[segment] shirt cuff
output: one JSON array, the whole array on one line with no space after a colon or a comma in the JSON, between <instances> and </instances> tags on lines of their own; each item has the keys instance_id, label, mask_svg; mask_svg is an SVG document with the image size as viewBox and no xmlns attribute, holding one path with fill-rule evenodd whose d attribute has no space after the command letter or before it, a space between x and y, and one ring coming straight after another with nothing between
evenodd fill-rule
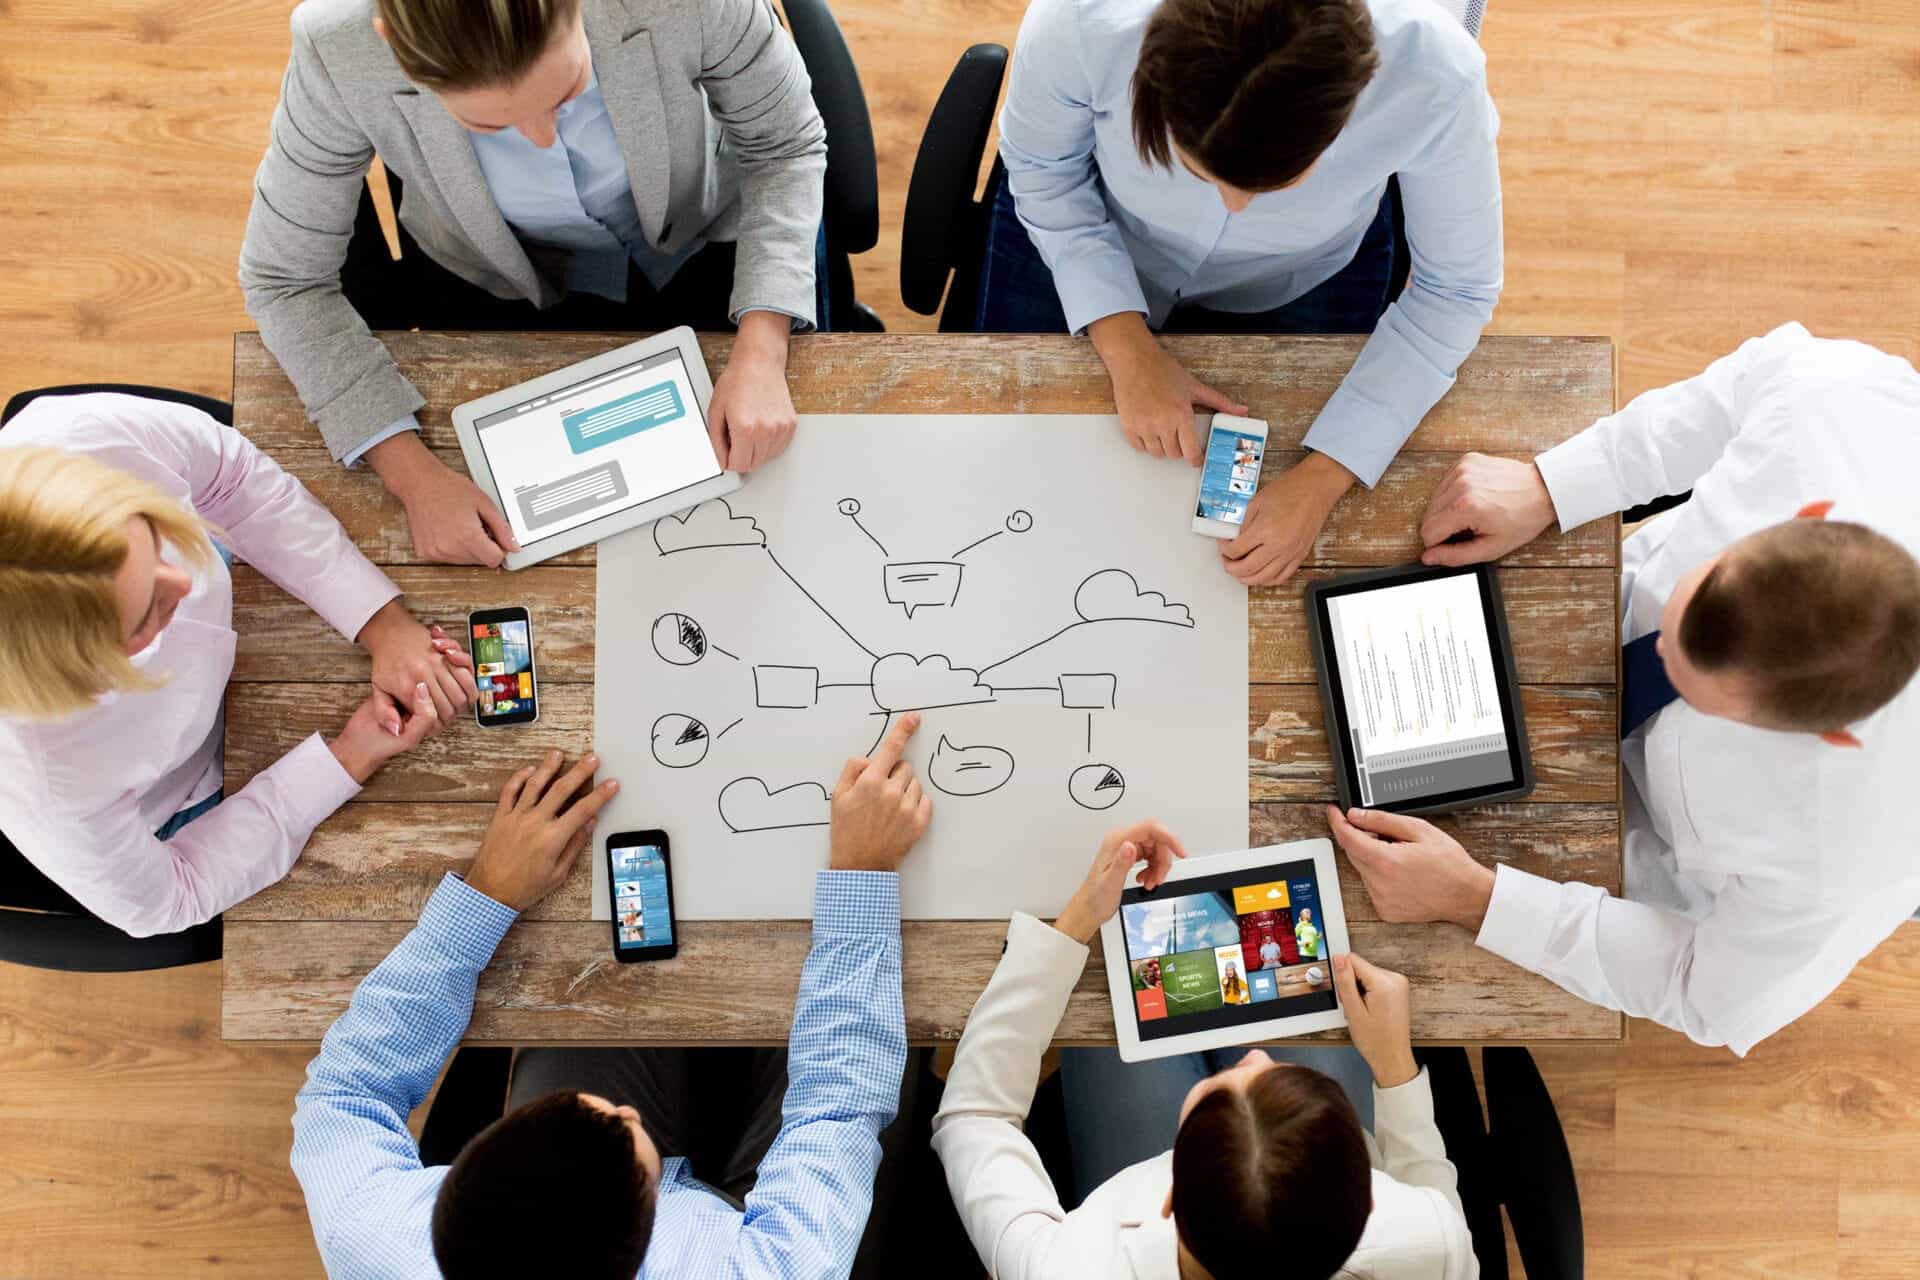
<instances>
[{"instance_id":1,"label":"shirt cuff","mask_svg":"<svg viewBox=\"0 0 1920 1280\"><path fill-rule=\"evenodd\" d=\"M1367 488L1375 486L1414 428L1384 406L1373 403L1344 384L1326 404L1303 439L1303 447L1325 455L1348 470Z\"/></svg>"},{"instance_id":2,"label":"shirt cuff","mask_svg":"<svg viewBox=\"0 0 1920 1280\"><path fill-rule=\"evenodd\" d=\"M1535 463L1550 494L1561 532L1568 532L1596 518L1622 511L1626 505L1599 429L1591 427L1536 457Z\"/></svg>"},{"instance_id":3,"label":"shirt cuff","mask_svg":"<svg viewBox=\"0 0 1920 1280\"><path fill-rule=\"evenodd\" d=\"M1374 1132L1406 1133L1412 1128L1435 1125L1434 1104L1428 1070L1422 1066L1413 1078L1393 1088L1382 1088L1376 1083L1373 1088L1375 1119Z\"/></svg>"},{"instance_id":4,"label":"shirt cuff","mask_svg":"<svg viewBox=\"0 0 1920 1280\"><path fill-rule=\"evenodd\" d=\"M341 457L342 465L350 467L358 466L364 454L375 446L406 431L419 431L420 427L415 415L410 413L369 438Z\"/></svg>"},{"instance_id":5,"label":"shirt cuff","mask_svg":"<svg viewBox=\"0 0 1920 1280\"><path fill-rule=\"evenodd\" d=\"M1481 930L1475 940L1477 946L1531 971L1540 972L1559 909L1562 885L1503 864L1497 867L1495 884Z\"/></svg>"},{"instance_id":6,"label":"shirt cuff","mask_svg":"<svg viewBox=\"0 0 1920 1280\"><path fill-rule=\"evenodd\" d=\"M1029 961L1034 971L1062 974L1064 988L1070 991L1084 971L1090 948L1028 913L1016 911L1010 920L1003 959Z\"/></svg>"},{"instance_id":7,"label":"shirt cuff","mask_svg":"<svg viewBox=\"0 0 1920 1280\"><path fill-rule=\"evenodd\" d=\"M877 932L898 932L900 925L899 877L897 872L822 870L816 876L813 923L813 933L870 936Z\"/></svg>"},{"instance_id":8,"label":"shirt cuff","mask_svg":"<svg viewBox=\"0 0 1920 1280\"><path fill-rule=\"evenodd\" d=\"M443 952L479 970L487 965L505 934L517 917L517 912L468 885L459 874L448 872L435 890L421 914L417 930L432 938Z\"/></svg>"},{"instance_id":9,"label":"shirt cuff","mask_svg":"<svg viewBox=\"0 0 1920 1280\"><path fill-rule=\"evenodd\" d=\"M763 311L785 316L790 319L792 332L809 332L816 328L815 320L779 306L754 304L742 307L730 315L730 320L737 328L744 316L750 312Z\"/></svg>"},{"instance_id":10,"label":"shirt cuff","mask_svg":"<svg viewBox=\"0 0 1920 1280\"><path fill-rule=\"evenodd\" d=\"M361 790L360 785L339 762L317 731L299 743L273 766L278 791L285 797L294 822L309 833Z\"/></svg>"},{"instance_id":11,"label":"shirt cuff","mask_svg":"<svg viewBox=\"0 0 1920 1280\"><path fill-rule=\"evenodd\" d=\"M346 553L312 584L303 584L301 593L312 608L350 642L354 642L369 620L387 603L401 597L402 591L388 576L342 537Z\"/></svg>"}]
</instances>

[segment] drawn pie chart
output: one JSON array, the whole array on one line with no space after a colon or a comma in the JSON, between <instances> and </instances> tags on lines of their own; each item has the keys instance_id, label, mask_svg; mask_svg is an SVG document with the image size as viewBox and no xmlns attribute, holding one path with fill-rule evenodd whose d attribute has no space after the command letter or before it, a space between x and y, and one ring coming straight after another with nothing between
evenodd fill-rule
<instances>
[{"instance_id":1,"label":"drawn pie chart","mask_svg":"<svg viewBox=\"0 0 1920 1280\"><path fill-rule=\"evenodd\" d=\"M682 613L670 612L657 617L652 630L652 642L657 654L664 660L674 665L688 666L699 662L708 652L708 641L704 630L696 620Z\"/></svg>"},{"instance_id":2,"label":"drawn pie chart","mask_svg":"<svg viewBox=\"0 0 1920 1280\"><path fill-rule=\"evenodd\" d=\"M1108 764L1096 763L1079 767L1070 774L1068 785L1069 796L1079 805L1090 810L1103 810L1113 807L1125 794L1125 779L1117 769Z\"/></svg>"},{"instance_id":3,"label":"drawn pie chart","mask_svg":"<svg viewBox=\"0 0 1920 1280\"><path fill-rule=\"evenodd\" d=\"M712 739L704 723L692 716L673 713L660 716L654 723L651 736L651 749L657 761L667 768L687 768L702 763L708 751Z\"/></svg>"}]
</instances>

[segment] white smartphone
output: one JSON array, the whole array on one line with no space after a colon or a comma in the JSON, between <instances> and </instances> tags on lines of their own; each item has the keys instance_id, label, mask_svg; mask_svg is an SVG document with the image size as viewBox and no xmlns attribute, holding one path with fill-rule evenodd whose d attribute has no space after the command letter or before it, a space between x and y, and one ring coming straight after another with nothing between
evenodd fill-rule
<instances>
[{"instance_id":1,"label":"white smartphone","mask_svg":"<svg viewBox=\"0 0 1920 1280\"><path fill-rule=\"evenodd\" d=\"M1268 428L1267 422L1218 412L1211 419L1191 529L1196 533L1221 539L1235 539L1241 532L1247 506L1256 491L1266 448Z\"/></svg>"}]
</instances>

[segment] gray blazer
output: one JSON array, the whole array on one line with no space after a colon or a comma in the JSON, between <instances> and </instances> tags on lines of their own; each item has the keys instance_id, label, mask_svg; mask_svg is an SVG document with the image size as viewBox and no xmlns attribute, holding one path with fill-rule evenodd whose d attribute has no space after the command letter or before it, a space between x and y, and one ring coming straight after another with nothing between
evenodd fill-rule
<instances>
[{"instance_id":1,"label":"gray blazer","mask_svg":"<svg viewBox=\"0 0 1920 1280\"><path fill-rule=\"evenodd\" d=\"M249 214L239 273L247 307L337 459L426 403L342 294L339 281L366 173L375 154L405 182L399 219L434 261L496 296L552 305L564 294L564 255L533 261L497 210L464 127L403 74L372 24L373 0L305 0L292 14L292 52ZM671 254L695 238L738 242L731 311L769 308L810 319L814 314L814 249L821 213L826 140L802 61L765 0L581 0L584 24L602 92L627 166L641 227L658 248Z\"/></svg>"}]
</instances>

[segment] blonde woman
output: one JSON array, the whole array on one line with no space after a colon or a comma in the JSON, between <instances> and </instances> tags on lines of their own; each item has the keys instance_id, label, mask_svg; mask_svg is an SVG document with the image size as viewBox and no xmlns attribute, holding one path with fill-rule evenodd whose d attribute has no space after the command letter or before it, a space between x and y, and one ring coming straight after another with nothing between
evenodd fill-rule
<instances>
[{"instance_id":1,"label":"blonde woman","mask_svg":"<svg viewBox=\"0 0 1920 1280\"><path fill-rule=\"evenodd\" d=\"M422 445L415 413L425 404L367 325L401 328L654 330L688 322L698 328L739 327L731 358L715 385L709 414L715 452L724 467L747 472L786 449L796 422L784 375L790 331L815 325L815 247L821 219L826 137L799 54L764 0L307 0L292 13L292 53L250 214L239 272L249 310L336 458L351 465L364 457L405 506L416 549L429 560L496 565L516 544L503 516L477 488ZM402 262L357 251L375 236L354 234L366 173L376 153L403 189L399 210Z\"/></svg>"},{"instance_id":2,"label":"blonde woman","mask_svg":"<svg viewBox=\"0 0 1920 1280\"><path fill-rule=\"evenodd\" d=\"M38 869L98 917L136 937L174 932L207 920L284 876L314 828L356 792L382 763L447 722L475 696L469 658L452 643L410 617L394 584L356 550L336 521L302 486L235 431L190 407L114 393L36 399L0 433L0 695L0 829ZM221 707L235 656L230 575L209 528L235 552L371 654L374 690L331 740L312 735L222 803Z\"/></svg>"}]
</instances>

